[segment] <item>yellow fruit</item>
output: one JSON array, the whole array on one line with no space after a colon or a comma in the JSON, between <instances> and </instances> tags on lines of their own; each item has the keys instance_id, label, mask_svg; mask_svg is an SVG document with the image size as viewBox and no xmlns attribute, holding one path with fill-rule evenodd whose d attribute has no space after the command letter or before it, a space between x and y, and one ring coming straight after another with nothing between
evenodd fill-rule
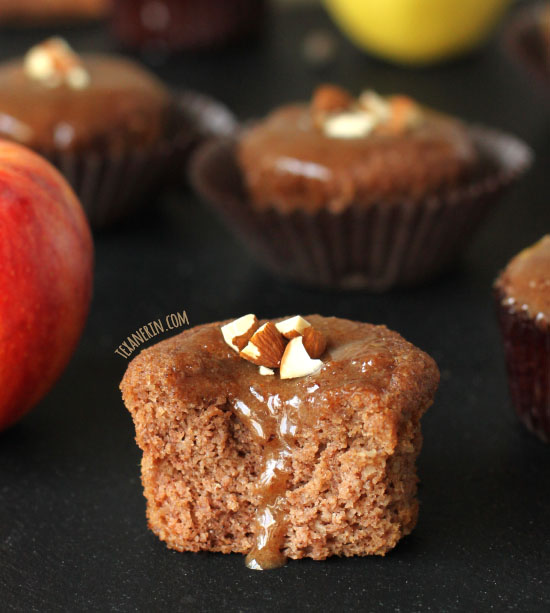
<instances>
[{"instance_id":1,"label":"yellow fruit","mask_svg":"<svg viewBox=\"0 0 550 613\"><path fill-rule=\"evenodd\" d=\"M396 62L412 64L427 64L448 58L470 50L483 40L511 0L324 0L328 11L346 34L360 47L382 57Z\"/></svg>"}]
</instances>

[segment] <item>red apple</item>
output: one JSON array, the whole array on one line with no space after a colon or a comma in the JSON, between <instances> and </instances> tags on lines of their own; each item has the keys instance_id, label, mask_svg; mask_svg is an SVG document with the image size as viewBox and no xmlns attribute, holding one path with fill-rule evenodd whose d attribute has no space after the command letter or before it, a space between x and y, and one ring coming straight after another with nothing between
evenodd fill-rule
<instances>
[{"instance_id":1,"label":"red apple","mask_svg":"<svg viewBox=\"0 0 550 613\"><path fill-rule=\"evenodd\" d=\"M93 265L93 245L89 226L78 199L62 175L42 157L21 146L0 140L0 431L19 419L45 395L61 374L74 351L87 317L92 289Z\"/></svg>"}]
</instances>

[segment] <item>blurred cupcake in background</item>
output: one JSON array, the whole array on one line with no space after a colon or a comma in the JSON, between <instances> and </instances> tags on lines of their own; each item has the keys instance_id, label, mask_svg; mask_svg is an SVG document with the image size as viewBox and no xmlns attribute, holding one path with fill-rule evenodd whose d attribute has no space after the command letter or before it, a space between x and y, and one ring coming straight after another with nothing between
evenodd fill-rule
<instances>
[{"instance_id":1,"label":"blurred cupcake in background","mask_svg":"<svg viewBox=\"0 0 550 613\"><path fill-rule=\"evenodd\" d=\"M112 25L115 35L127 47L138 49L147 54L168 54L183 50L208 48L222 45L250 35L258 31L264 12L264 0L258 0L173 0L113 0Z\"/></svg>"},{"instance_id":2,"label":"blurred cupcake in background","mask_svg":"<svg viewBox=\"0 0 550 613\"><path fill-rule=\"evenodd\" d=\"M506 34L506 40L509 52L521 66L536 78L538 82L546 88L546 92L550 94L550 2L538 2L519 9L515 12L509 23Z\"/></svg>"},{"instance_id":3,"label":"blurred cupcake in background","mask_svg":"<svg viewBox=\"0 0 550 613\"><path fill-rule=\"evenodd\" d=\"M362 288L380 292L395 286L416 285L438 275L454 261L501 191L523 172L530 163L530 150L515 138L492 130L469 127L460 121L428 109L403 95L383 97L369 90L356 98L336 86L321 86L310 102L286 105L242 131L237 141L213 141L200 149L190 164L194 186L247 244L262 263L278 276L308 285L332 288Z\"/></svg>"},{"instance_id":4,"label":"blurred cupcake in background","mask_svg":"<svg viewBox=\"0 0 550 613\"><path fill-rule=\"evenodd\" d=\"M26 56L0 64L0 137L16 141L42 154L58 167L70 182L80 199L93 227L98 228L117 222L134 211L160 188L168 170L183 154L197 137L198 131L196 118L200 114L197 107L208 107L202 99L178 97L153 74L133 61L118 56L95 54L77 55L62 38L52 38L30 49ZM186 112L187 103L191 108L191 113Z\"/></svg>"},{"instance_id":5,"label":"blurred cupcake in background","mask_svg":"<svg viewBox=\"0 0 550 613\"><path fill-rule=\"evenodd\" d=\"M104 19L110 10L110 0L0 0L0 25L32 26L53 25L69 25L75 22Z\"/></svg>"},{"instance_id":6,"label":"blurred cupcake in background","mask_svg":"<svg viewBox=\"0 0 550 613\"><path fill-rule=\"evenodd\" d=\"M550 442L550 235L547 235L534 245L522 251L512 259L496 281L494 286L497 314L503 338L511 398L518 416L527 428L545 442Z\"/></svg>"},{"instance_id":7,"label":"blurred cupcake in background","mask_svg":"<svg viewBox=\"0 0 550 613\"><path fill-rule=\"evenodd\" d=\"M509 4L509 0L324 0L325 6L334 20L357 46L384 59L408 65L424 65L449 59L471 51L485 40Z\"/></svg>"}]
</instances>

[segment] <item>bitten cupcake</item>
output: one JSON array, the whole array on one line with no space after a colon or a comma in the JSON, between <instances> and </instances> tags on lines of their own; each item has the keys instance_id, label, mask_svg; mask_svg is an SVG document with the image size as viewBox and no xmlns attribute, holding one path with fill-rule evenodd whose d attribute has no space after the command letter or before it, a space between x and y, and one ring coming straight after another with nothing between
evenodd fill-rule
<instances>
[{"instance_id":1,"label":"bitten cupcake","mask_svg":"<svg viewBox=\"0 0 550 613\"><path fill-rule=\"evenodd\" d=\"M235 320L197 326L145 350L130 363L121 385L124 401L136 424L136 441L143 451L142 476L149 528L176 551L244 552L249 569L264 570L281 567L288 559L311 558L321 560L329 556L384 555L415 527L418 514L416 460L422 445L420 418L432 403L440 375L434 360L387 327L316 315L260 321L251 312Z\"/></svg>"},{"instance_id":2,"label":"bitten cupcake","mask_svg":"<svg viewBox=\"0 0 550 613\"><path fill-rule=\"evenodd\" d=\"M49 158L65 175L79 196L92 223L96 227L117 221L135 207L160 176L169 159L189 136L190 126L186 127L174 96L156 77L132 61L119 57L94 54L79 56L62 39L54 38L32 48L24 57L0 65L0 136L24 144Z\"/></svg>"},{"instance_id":3,"label":"bitten cupcake","mask_svg":"<svg viewBox=\"0 0 550 613\"><path fill-rule=\"evenodd\" d=\"M495 295L498 315L504 342L511 397L519 418L529 429L545 442L550 442L550 235L547 235L534 245L526 249L513 258L495 282Z\"/></svg>"},{"instance_id":4,"label":"bitten cupcake","mask_svg":"<svg viewBox=\"0 0 550 613\"><path fill-rule=\"evenodd\" d=\"M403 95L383 97L369 90L356 98L336 86L322 86L316 91L310 103L284 106L242 132L236 143L213 143L199 152L192 167L195 186L215 206L272 271L291 280L316 286L384 290L397 285L413 285L437 275L451 263L502 188L527 167L530 155L528 149L515 139L489 130L471 128L460 121L428 109Z\"/></svg>"}]
</instances>

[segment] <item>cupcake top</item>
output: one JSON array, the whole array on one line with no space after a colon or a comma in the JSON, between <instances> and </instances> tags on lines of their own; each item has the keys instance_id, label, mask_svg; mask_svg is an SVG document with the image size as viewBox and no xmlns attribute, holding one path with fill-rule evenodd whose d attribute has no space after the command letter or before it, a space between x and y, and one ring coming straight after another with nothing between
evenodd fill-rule
<instances>
[{"instance_id":1,"label":"cupcake top","mask_svg":"<svg viewBox=\"0 0 550 613\"><path fill-rule=\"evenodd\" d=\"M32 48L24 58L12 60L0 66L0 136L40 150L74 150L89 148L112 152L124 151L130 147L143 148L154 144L167 135L171 124L175 119L175 106L171 93L156 77L133 62L123 58L95 54L77 55L62 39L54 38Z\"/></svg>"},{"instance_id":2,"label":"cupcake top","mask_svg":"<svg viewBox=\"0 0 550 613\"><path fill-rule=\"evenodd\" d=\"M522 311L540 323L550 323L550 235L546 235L536 243L522 251L512 259L496 281L495 286L501 292L503 304L508 306L517 311Z\"/></svg>"},{"instance_id":3,"label":"cupcake top","mask_svg":"<svg viewBox=\"0 0 550 613\"><path fill-rule=\"evenodd\" d=\"M337 212L354 203L371 203L376 201L415 200L456 185L472 172L478 160L476 149L466 129L459 121L423 108L406 96L381 96L369 90L355 99L346 91L334 86L323 86L318 88L309 104L293 104L277 109L244 133L238 146L238 158L254 204L260 208L275 207L284 211L303 209L313 211L324 208Z\"/></svg>"},{"instance_id":4,"label":"cupcake top","mask_svg":"<svg viewBox=\"0 0 550 613\"><path fill-rule=\"evenodd\" d=\"M333 418L329 411L356 411L353 399L360 393L368 393L385 399L377 408L395 417L407 408L411 397L418 397L420 406L429 403L439 380L437 365L429 356L386 327L318 315L298 316L267 321L258 320L251 314L234 321L219 322L195 327L141 352L128 369L123 386L128 386L143 376L150 377L153 364L156 373L174 392L183 406L196 406L208 398L226 396L242 417L249 421L254 420L263 427L253 427L254 436L259 440L269 438L274 421L286 418L289 427L297 420L323 417L318 411L328 412L324 417ZM317 334L316 341L309 341L306 327ZM391 404L386 403L390 396L394 399Z\"/></svg>"}]
</instances>

